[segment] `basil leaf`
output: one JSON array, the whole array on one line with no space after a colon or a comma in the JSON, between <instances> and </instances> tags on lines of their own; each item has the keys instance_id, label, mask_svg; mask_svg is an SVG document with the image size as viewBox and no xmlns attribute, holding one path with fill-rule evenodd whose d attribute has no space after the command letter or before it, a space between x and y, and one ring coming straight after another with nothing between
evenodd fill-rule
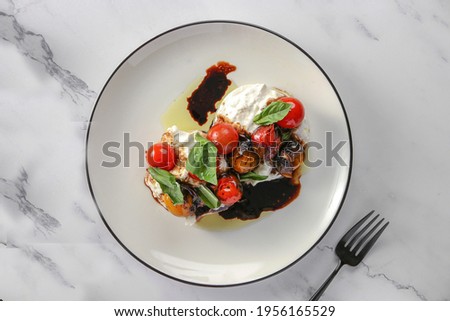
<instances>
[{"instance_id":1,"label":"basil leaf","mask_svg":"<svg viewBox=\"0 0 450 321\"><path fill-rule=\"evenodd\" d=\"M197 190L198 194L205 205L212 209L215 208L219 207L221 204L217 197L215 195L210 189L203 185L200 185Z\"/></svg>"},{"instance_id":2,"label":"basil leaf","mask_svg":"<svg viewBox=\"0 0 450 321\"><path fill-rule=\"evenodd\" d=\"M159 168L149 167L148 170L152 177L159 183L161 188L164 193L168 194L172 201L174 205L183 204L184 202L184 197L181 191L181 188L174 175L165 170Z\"/></svg>"},{"instance_id":3,"label":"basil leaf","mask_svg":"<svg viewBox=\"0 0 450 321\"><path fill-rule=\"evenodd\" d=\"M258 114L254 117L253 122L259 125L267 125L272 124L283 119L287 115L291 108L292 104L280 101L275 101L265 108Z\"/></svg>"},{"instance_id":4,"label":"basil leaf","mask_svg":"<svg viewBox=\"0 0 450 321\"><path fill-rule=\"evenodd\" d=\"M176 186L170 188L164 185L161 185L161 189L162 189L164 193L168 194L172 201L174 205L184 204L184 195L182 194L180 186L178 182L176 182Z\"/></svg>"},{"instance_id":5,"label":"basil leaf","mask_svg":"<svg viewBox=\"0 0 450 321\"><path fill-rule=\"evenodd\" d=\"M292 133L289 131L285 131L287 132L283 132L282 135L282 140L285 141L286 141L290 140L291 136Z\"/></svg>"},{"instance_id":6,"label":"basil leaf","mask_svg":"<svg viewBox=\"0 0 450 321\"><path fill-rule=\"evenodd\" d=\"M208 156L205 160L205 164L208 164L203 172L202 176L204 180L214 185L218 184L217 183L217 150L216 146L212 143L211 143L204 145L204 155L208 155Z\"/></svg>"},{"instance_id":7,"label":"basil leaf","mask_svg":"<svg viewBox=\"0 0 450 321\"><path fill-rule=\"evenodd\" d=\"M211 143L211 141L210 141L206 138L205 138L202 136L197 132L195 135L195 141L201 143L199 144L204 145L208 143Z\"/></svg>"},{"instance_id":8,"label":"basil leaf","mask_svg":"<svg viewBox=\"0 0 450 321\"><path fill-rule=\"evenodd\" d=\"M174 183L175 177L167 171L159 168L149 167L148 170L152 177L161 185L169 186L174 185Z\"/></svg>"},{"instance_id":9,"label":"basil leaf","mask_svg":"<svg viewBox=\"0 0 450 321\"><path fill-rule=\"evenodd\" d=\"M191 151L190 151L188 159L186 163L186 169L191 173L195 175L199 178L214 185L218 184L217 183L217 174L216 170L217 164L217 149L215 145L210 141L203 137L197 133L195 137L196 143Z\"/></svg>"},{"instance_id":10,"label":"basil leaf","mask_svg":"<svg viewBox=\"0 0 450 321\"><path fill-rule=\"evenodd\" d=\"M268 176L260 175L254 172L250 172L240 175L240 179L243 180L247 179L252 180L259 180L257 181L265 180L269 177Z\"/></svg>"}]
</instances>

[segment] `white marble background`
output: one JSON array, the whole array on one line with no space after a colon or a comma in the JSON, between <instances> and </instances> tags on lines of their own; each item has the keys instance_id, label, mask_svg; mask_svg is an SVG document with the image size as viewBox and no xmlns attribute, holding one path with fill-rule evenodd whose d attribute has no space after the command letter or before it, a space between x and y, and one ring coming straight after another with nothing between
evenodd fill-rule
<instances>
[{"instance_id":1,"label":"white marble background","mask_svg":"<svg viewBox=\"0 0 450 321\"><path fill-rule=\"evenodd\" d=\"M360 217L373 207L391 220L391 225L363 263L355 268L344 267L322 298L329 300L450 300L450 65L450 2L445 0L344 1L330 0L308 1L231 0L223 1L72 1L0 0L0 298L7 300L229 300L307 300L338 262L332 250L340 236ZM164 277L138 263L111 236L102 222L88 191L84 167L84 147L87 123L96 98L108 76L126 55L142 43L167 29L190 22L211 19L239 20L264 26L284 35L301 46L321 64L335 84L346 106L354 138L354 166L351 185L341 213L330 231L315 249L296 265L278 275L250 285L227 288L209 288L187 285Z\"/></svg>"}]
</instances>

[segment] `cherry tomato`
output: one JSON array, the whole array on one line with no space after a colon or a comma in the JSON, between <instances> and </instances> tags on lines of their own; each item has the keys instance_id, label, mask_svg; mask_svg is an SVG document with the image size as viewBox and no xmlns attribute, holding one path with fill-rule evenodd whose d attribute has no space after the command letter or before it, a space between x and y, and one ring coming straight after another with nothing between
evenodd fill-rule
<instances>
[{"instance_id":1,"label":"cherry tomato","mask_svg":"<svg viewBox=\"0 0 450 321\"><path fill-rule=\"evenodd\" d=\"M276 123L282 128L286 128L290 129L298 127L303 120L305 115L305 112L304 107L301 102L297 99L292 97L283 97L278 100L288 103L290 103L292 107L291 108L287 115L281 120Z\"/></svg>"},{"instance_id":2,"label":"cherry tomato","mask_svg":"<svg viewBox=\"0 0 450 321\"><path fill-rule=\"evenodd\" d=\"M200 178L196 175L189 172L188 171L188 176L195 180L201 181L200 180Z\"/></svg>"},{"instance_id":3,"label":"cherry tomato","mask_svg":"<svg viewBox=\"0 0 450 321\"><path fill-rule=\"evenodd\" d=\"M202 181L198 176L189 172L188 171L188 176L194 180L200 182Z\"/></svg>"},{"instance_id":4,"label":"cherry tomato","mask_svg":"<svg viewBox=\"0 0 450 321\"><path fill-rule=\"evenodd\" d=\"M147 160L150 166L155 167L169 171L174 168L176 160L175 152L173 148L169 144L165 143L157 143L152 145L149 149L147 153Z\"/></svg>"},{"instance_id":5,"label":"cherry tomato","mask_svg":"<svg viewBox=\"0 0 450 321\"><path fill-rule=\"evenodd\" d=\"M258 127L253 133L251 138L253 142L257 145L265 147L274 147L278 146L281 142L281 139L276 130L274 125L272 123L271 125L263 126Z\"/></svg>"},{"instance_id":6,"label":"cherry tomato","mask_svg":"<svg viewBox=\"0 0 450 321\"><path fill-rule=\"evenodd\" d=\"M211 127L208 132L207 137L210 141L214 143L218 150L218 153L225 155L231 152L238 146L239 138L238 132L236 130L233 126L227 123L220 123Z\"/></svg>"},{"instance_id":7,"label":"cherry tomato","mask_svg":"<svg viewBox=\"0 0 450 321\"><path fill-rule=\"evenodd\" d=\"M242 187L238 179L235 175L228 175L220 178L218 182L216 190L216 194L219 199L223 204L228 205L232 205L237 202L242 198Z\"/></svg>"}]
</instances>

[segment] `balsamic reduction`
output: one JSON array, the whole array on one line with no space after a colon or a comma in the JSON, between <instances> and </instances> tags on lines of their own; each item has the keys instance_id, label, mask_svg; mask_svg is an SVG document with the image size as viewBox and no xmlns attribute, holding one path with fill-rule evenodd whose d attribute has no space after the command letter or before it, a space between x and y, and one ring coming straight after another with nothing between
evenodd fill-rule
<instances>
[{"instance_id":1,"label":"balsamic reduction","mask_svg":"<svg viewBox=\"0 0 450 321\"><path fill-rule=\"evenodd\" d=\"M227 77L227 74L236 70L236 67L224 61L219 61L217 64L210 67L206 70L206 75L198 87L187 100L188 104L187 108L192 118L201 126L207 122L208 113L214 113L216 110L215 104L222 98L231 82Z\"/></svg>"},{"instance_id":2,"label":"balsamic reduction","mask_svg":"<svg viewBox=\"0 0 450 321\"><path fill-rule=\"evenodd\" d=\"M230 207L227 210L217 213L225 219L230 219L237 218L243 220L254 219L258 218L263 211L277 210L287 205L299 195L301 185L293 185L290 178L281 178L274 180L262 182L255 185L247 184L243 184L243 195L241 200Z\"/></svg>"}]
</instances>

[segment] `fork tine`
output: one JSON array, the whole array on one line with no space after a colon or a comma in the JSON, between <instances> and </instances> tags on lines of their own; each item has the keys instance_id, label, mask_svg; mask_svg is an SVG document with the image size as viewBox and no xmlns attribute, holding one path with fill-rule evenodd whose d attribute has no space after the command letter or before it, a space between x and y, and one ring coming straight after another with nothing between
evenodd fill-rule
<instances>
[{"instance_id":1,"label":"fork tine","mask_svg":"<svg viewBox=\"0 0 450 321\"><path fill-rule=\"evenodd\" d=\"M341 242L343 242L345 244L362 224L374 213L374 210L373 210L370 212L358 222L342 237Z\"/></svg>"},{"instance_id":2,"label":"fork tine","mask_svg":"<svg viewBox=\"0 0 450 321\"><path fill-rule=\"evenodd\" d=\"M376 221L379 216L379 214L377 214L374 218L359 231L352 239L347 246L348 246L349 249L351 249L353 245L354 245L356 241L358 241L365 231Z\"/></svg>"},{"instance_id":3,"label":"fork tine","mask_svg":"<svg viewBox=\"0 0 450 321\"><path fill-rule=\"evenodd\" d=\"M359 256L362 258L366 257L365 256L376 242L385 229L389 224L389 222L386 222L380 229L367 243L361 250L358 255ZM384 219L377 224L377 226L384 220ZM357 249L356 248L354 253L356 253ZM374 229L372 230L375 230L375 226ZM357 245L360 246L360 244Z\"/></svg>"},{"instance_id":4,"label":"fork tine","mask_svg":"<svg viewBox=\"0 0 450 321\"><path fill-rule=\"evenodd\" d=\"M356 254L365 242L371 235L380 225L383 222L384 218L382 218L381 221L380 221L373 227L360 239L356 245L352 250L352 252Z\"/></svg>"}]
</instances>

